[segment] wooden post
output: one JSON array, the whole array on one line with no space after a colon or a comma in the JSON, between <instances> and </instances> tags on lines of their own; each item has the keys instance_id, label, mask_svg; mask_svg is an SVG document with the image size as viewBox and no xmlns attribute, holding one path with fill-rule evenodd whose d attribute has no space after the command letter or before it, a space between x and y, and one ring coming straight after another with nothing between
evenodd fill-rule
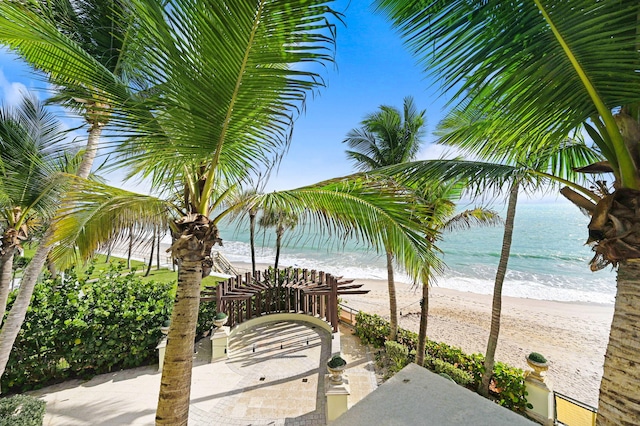
<instances>
[{"instance_id":1,"label":"wooden post","mask_svg":"<svg viewBox=\"0 0 640 426\"><path fill-rule=\"evenodd\" d=\"M330 312L331 316L331 323L334 332L338 332L338 318L337 301L338 297L337 290L337 281L334 277L330 277L329 283L331 288L331 292L330 301L331 308Z\"/></svg>"}]
</instances>

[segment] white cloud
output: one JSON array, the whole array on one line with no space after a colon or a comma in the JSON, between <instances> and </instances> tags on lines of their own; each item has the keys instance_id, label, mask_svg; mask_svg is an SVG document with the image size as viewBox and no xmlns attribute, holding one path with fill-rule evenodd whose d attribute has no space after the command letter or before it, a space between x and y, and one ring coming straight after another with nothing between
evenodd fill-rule
<instances>
[{"instance_id":1,"label":"white cloud","mask_svg":"<svg viewBox=\"0 0 640 426\"><path fill-rule=\"evenodd\" d=\"M420 160L447 159L451 159L462 156L461 151L456 148L444 145L441 145L433 143L429 143L420 151L417 157Z\"/></svg>"},{"instance_id":2,"label":"white cloud","mask_svg":"<svg viewBox=\"0 0 640 426\"><path fill-rule=\"evenodd\" d=\"M23 94L29 93L28 89L24 84L17 82L10 82L6 77L1 67L0 70L0 89L2 92L2 98L5 105L18 105L23 97Z\"/></svg>"}]
</instances>

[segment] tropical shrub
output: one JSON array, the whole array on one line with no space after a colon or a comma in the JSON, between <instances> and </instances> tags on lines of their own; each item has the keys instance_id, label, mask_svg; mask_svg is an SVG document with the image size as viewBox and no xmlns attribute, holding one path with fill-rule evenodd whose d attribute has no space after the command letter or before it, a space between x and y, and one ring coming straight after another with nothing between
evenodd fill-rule
<instances>
[{"instance_id":1,"label":"tropical shrub","mask_svg":"<svg viewBox=\"0 0 640 426\"><path fill-rule=\"evenodd\" d=\"M480 383L484 369L484 357L481 353L467 354L460 349L446 344L427 340L426 348L425 367L437 372L447 374L458 383L466 382L466 386L475 391ZM517 412L523 412L527 406L524 378L524 372L520 369L509 366L503 363L497 362L494 366L494 373L491 394L499 404ZM380 316L359 312L356 317L355 333L363 343L372 345L379 348L386 347L386 338L389 334L389 323ZM406 346L410 353L417 349L418 334L399 328L397 340L399 344Z\"/></svg>"},{"instance_id":2,"label":"tropical shrub","mask_svg":"<svg viewBox=\"0 0 640 426\"><path fill-rule=\"evenodd\" d=\"M406 346L394 341L386 341L384 345L387 364L387 367L390 373L394 373L399 371L406 366L409 362L409 351Z\"/></svg>"},{"instance_id":3,"label":"tropical shrub","mask_svg":"<svg viewBox=\"0 0 640 426\"><path fill-rule=\"evenodd\" d=\"M79 278L73 269L58 277L45 279L37 285L22 328L18 336L2 380L2 390L21 391L73 377L86 377L119 369L134 367L154 362L156 358L155 347L162 336L160 326L170 314L174 292L172 283L143 282L132 273L122 275L123 265L112 265L96 279L89 281L85 278ZM10 296L9 303L13 304L16 294Z\"/></svg>"},{"instance_id":4,"label":"tropical shrub","mask_svg":"<svg viewBox=\"0 0 640 426\"><path fill-rule=\"evenodd\" d=\"M31 396L23 395L14 395L14 396L0 399L0 426L42 426L46 407L46 403L44 401Z\"/></svg>"},{"instance_id":5,"label":"tropical shrub","mask_svg":"<svg viewBox=\"0 0 640 426\"><path fill-rule=\"evenodd\" d=\"M327 362L328 367L333 368L338 368L347 364L346 360L343 359L340 355L336 354Z\"/></svg>"},{"instance_id":6,"label":"tropical shrub","mask_svg":"<svg viewBox=\"0 0 640 426\"><path fill-rule=\"evenodd\" d=\"M542 355L539 353L535 352L531 352L527 357L530 361L542 364L547 363L547 359Z\"/></svg>"}]
</instances>

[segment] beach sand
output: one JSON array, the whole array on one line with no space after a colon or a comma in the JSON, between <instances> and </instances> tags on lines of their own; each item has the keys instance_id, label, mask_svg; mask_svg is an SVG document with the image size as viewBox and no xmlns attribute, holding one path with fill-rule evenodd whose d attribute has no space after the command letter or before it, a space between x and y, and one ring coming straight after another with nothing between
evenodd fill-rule
<instances>
[{"instance_id":1,"label":"beach sand","mask_svg":"<svg viewBox=\"0 0 640 426\"><path fill-rule=\"evenodd\" d=\"M532 351L541 353L548 359L550 367L547 376L553 389L593 406L597 406L598 392L610 326L613 313L613 305L559 302L507 297L503 297L500 335L495 359L526 370L525 356ZM492 296L432 287L430 299L428 326L428 337L432 340L459 347L468 352L485 353L490 327ZM389 305L386 281L356 279L355 283L362 283L369 293L364 295L342 296L343 300L350 308L380 315L388 319ZM420 292L409 284L398 282L396 286L398 307L401 312L400 327L417 332L419 328ZM233 262L240 271L250 270L250 264ZM263 269L269 265L259 265L257 269Z\"/></svg>"}]
</instances>

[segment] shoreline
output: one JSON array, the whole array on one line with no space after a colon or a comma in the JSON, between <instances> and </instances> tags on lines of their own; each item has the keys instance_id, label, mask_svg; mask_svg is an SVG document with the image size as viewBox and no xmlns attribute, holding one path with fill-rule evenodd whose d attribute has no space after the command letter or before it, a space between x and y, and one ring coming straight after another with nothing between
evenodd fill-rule
<instances>
[{"instance_id":1,"label":"shoreline","mask_svg":"<svg viewBox=\"0 0 640 426\"><path fill-rule=\"evenodd\" d=\"M553 389L570 396L589 405L596 406L605 353L614 307L610 304L591 302L567 302L503 296L500 333L495 360L523 369L528 369L525 360L527 354L534 351L542 353L549 361L548 381ZM427 331L429 339L455 346L469 353L485 353L491 318L492 295L474 293L433 286L430 290L429 315ZM383 280L363 279L355 278L355 282L364 284L363 289L370 290L368 294L343 296L344 303L351 308L382 316L388 320L389 308L387 282ZM397 281L396 286L398 311L402 313L399 319L399 327L418 333L420 312L419 302L421 295L413 285ZM250 271L250 263L231 262L241 272ZM265 269L269 264L259 263L257 269Z\"/></svg>"}]
</instances>

